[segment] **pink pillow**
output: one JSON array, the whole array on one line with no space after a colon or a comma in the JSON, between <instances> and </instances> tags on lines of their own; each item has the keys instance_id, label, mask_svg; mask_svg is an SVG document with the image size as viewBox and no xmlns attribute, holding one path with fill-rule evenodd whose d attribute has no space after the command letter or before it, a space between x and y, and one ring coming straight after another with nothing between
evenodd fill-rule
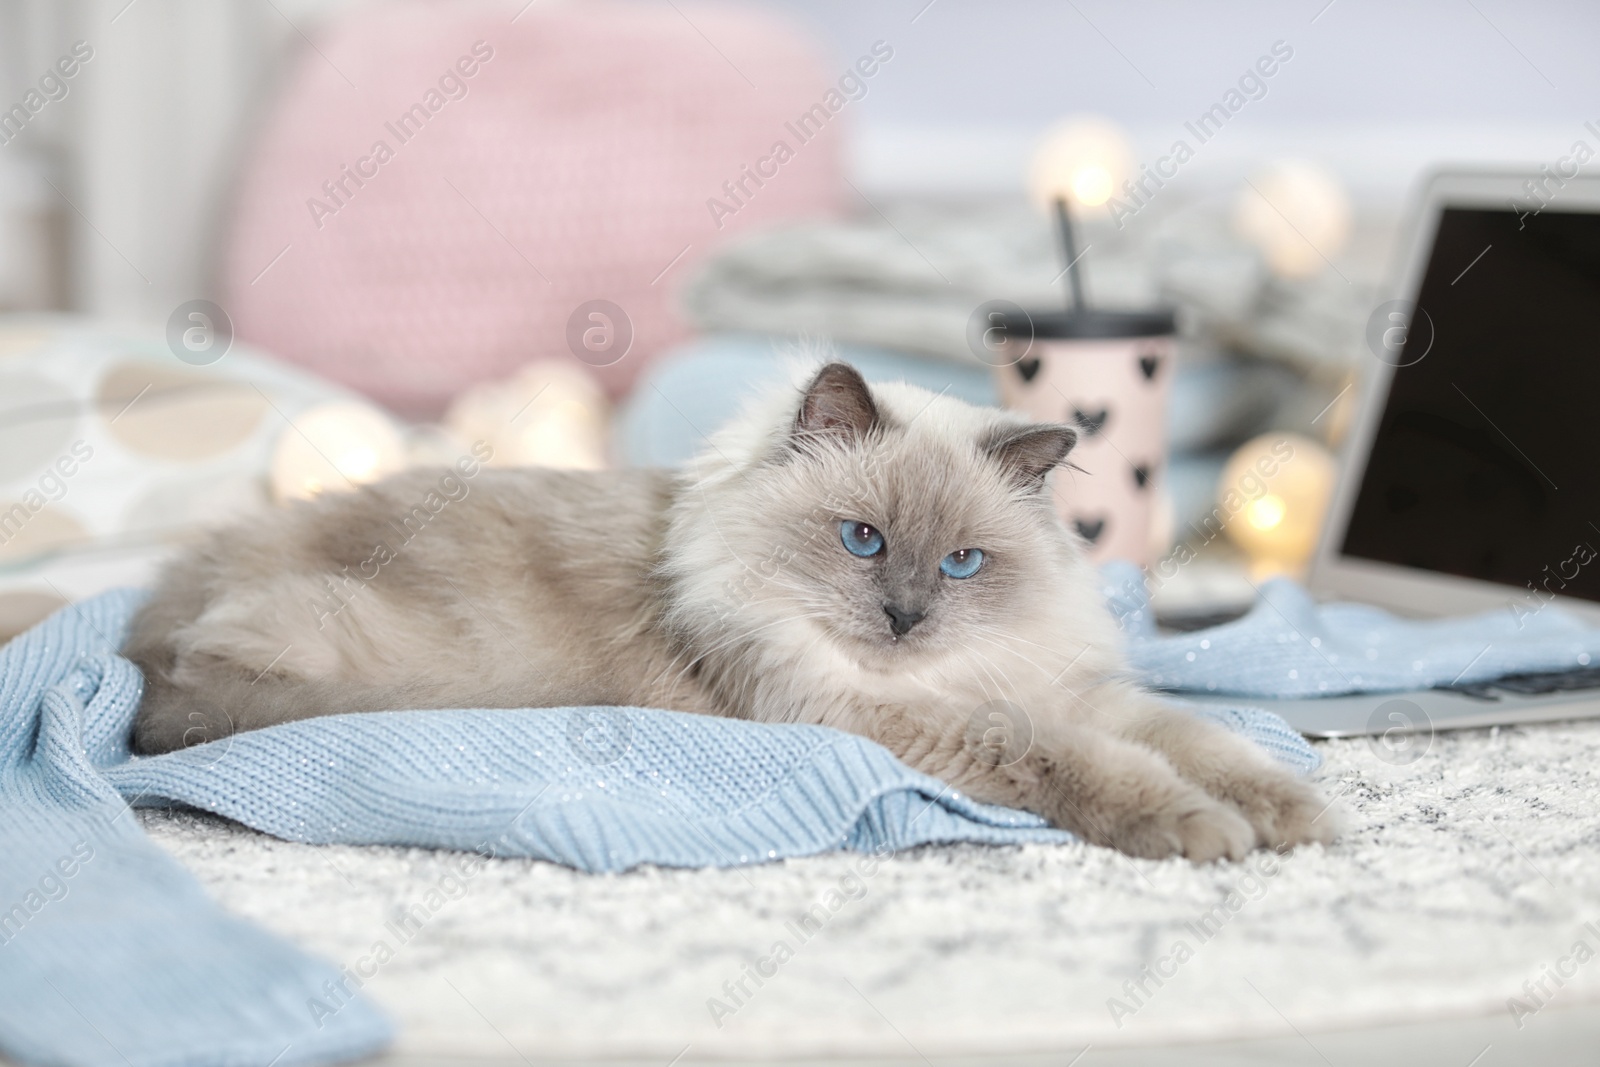
<instances>
[{"instance_id":1,"label":"pink pillow","mask_svg":"<svg viewBox=\"0 0 1600 1067\"><path fill-rule=\"evenodd\" d=\"M613 395L623 392L649 359L688 333L676 307L676 288L696 263L732 233L764 222L837 214L842 201L838 115L803 145L785 125L823 99L834 79L791 28L742 8L588 2L531 6L518 14L499 3L365 5L329 23L301 57L245 163L225 263L225 302L239 337L413 415L433 414L473 382L505 376L530 359L573 356L568 324L581 304L603 298L623 308L632 324L632 348L616 362L618 351L581 352ZM780 139L793 151L772 176L731 198L723 188L770 154ZM584 314L573 337L596 322ZM604 346L604 326L589 339Z\"/></svg>"}]
</instances>

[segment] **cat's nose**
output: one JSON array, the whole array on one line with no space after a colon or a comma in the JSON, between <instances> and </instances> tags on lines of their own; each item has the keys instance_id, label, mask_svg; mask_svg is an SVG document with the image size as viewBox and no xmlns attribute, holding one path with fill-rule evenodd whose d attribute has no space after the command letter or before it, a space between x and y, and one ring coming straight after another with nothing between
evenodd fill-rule
<instances>
[{"instance_id":1,"label":"cat's nose","mask_svg":"<svg viewBox=\"0 0 1600 1067\"><path fill-rule=\"evenodd\" d=\"M889 618L892 632L897 636L904 636L919 622L925 617L925 613L921 611L909 610L891 602L886 602L883 606L886 614Z\"/></svg>"}]
</instances>

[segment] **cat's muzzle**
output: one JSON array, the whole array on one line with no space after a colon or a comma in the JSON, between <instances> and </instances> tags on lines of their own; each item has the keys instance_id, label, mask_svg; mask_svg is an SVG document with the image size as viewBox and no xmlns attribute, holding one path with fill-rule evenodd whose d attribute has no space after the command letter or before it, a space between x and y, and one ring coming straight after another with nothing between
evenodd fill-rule
<instances>
[{"instance_id":1,"label":"cat's muzzle","mask_svg":"<svg viewBox=\"0 0 1600 1067\"><path fill-rule=\"evenodd\" d=\"M925 618L925 612L907 608L891 602L887 602L883 604L884 610L890 621L890 628L896 638L904 636L921 621Z\"/></svg>"}]
</instances>

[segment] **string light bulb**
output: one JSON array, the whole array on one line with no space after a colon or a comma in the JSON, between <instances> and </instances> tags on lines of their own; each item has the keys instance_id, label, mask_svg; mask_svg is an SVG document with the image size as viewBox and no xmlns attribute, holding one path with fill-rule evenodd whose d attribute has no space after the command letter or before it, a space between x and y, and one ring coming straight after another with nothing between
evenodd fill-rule
<instances>
[{"instance_id":1,"label":"string light bulb","mask_svg":"<svg viewBox=\"0 0 1600 1067\"><path fill-rule=\"evenodd\" d=\"M1108 200L1133 171L1132 153L1122 131L1107 119L1091 116L1079 116L1054 125L1038 141L1029 171L1028 183L1031 197L1040 207L1049 207L1059 198L1086 207L1098 207Z\"/></svg>"},{"instance_id":2,"label":"string light bulb","mask_svg":"<svg viewBox=\"0 0 1600 1067\"><path fill-rule=\"evenodd\" d=\"M1318 442L1298 434L1276 432L1262 435L1245 443L1230 457L1219 480L1217 508L1229 537L1250 557L1252 576L1260 578L1276 574L1299 575L1314 551L1334 484L1336 468L1332 455Z\"/></svg>"},{"instance_id":3,"label":"string light bulb","mask_svg":"<svg viewBox=\"0 0 1600 1067\"><path fill-rule=\"evenodd\" d=\"M1234 216L1235 230L1259 249L1273 272L1284 278L1304 278L1317 274L1343 249L1350 233L1351 203L1341 183L1331 172L1313 163L1295 160L1274 162L1252 178L1239 194Z\"/></svg>"},{"instance_id":4,"label":"string light bulb","mask_svg":"<svg viewBox=\"0 0 1600 1067\"><path fill-rule=\"evenodd\" d=\"M406 467L407 449L400 431L388 417L372 406L356 402L335 402L315 406L297 416L280 434L274 452L269 476L274 498L281 503L299 499L308 499L326 491L339 491L376 481Z\"/></svg>"},{"instance_id":5,"label":"string light bulb","mask_svg":"<svg viewBox=\"0 0 1600 1067\"><path fill-rule=\"evenodd\" d=\"M494 448L493 465L592 470L606 467L609 418L609 405L603 390L591 374L569 362L539 361L527 365L509 380L478 384L455 398L444 419L447 430L462 442L485 440Z\"/></svg>"}]
</instances>

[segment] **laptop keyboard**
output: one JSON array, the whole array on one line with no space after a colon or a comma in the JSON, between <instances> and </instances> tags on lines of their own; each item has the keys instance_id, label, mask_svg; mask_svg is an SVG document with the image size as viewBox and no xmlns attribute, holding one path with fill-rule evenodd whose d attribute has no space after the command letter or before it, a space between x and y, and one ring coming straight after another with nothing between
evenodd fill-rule
<instances>
[{"instance_id":1,"label":"laptop keyboard","mask_svg":"<svg viewBox=\"0 0 1600 1067\"><path fill-rule=\"evenodd\" d=\"M1600 689L1600 665L1561 671L1513 675L1486 681L1440 686L1436 688L1488 700L1499 700L1499 694L1534 695Z\"/></svg>"}]
</instances>

